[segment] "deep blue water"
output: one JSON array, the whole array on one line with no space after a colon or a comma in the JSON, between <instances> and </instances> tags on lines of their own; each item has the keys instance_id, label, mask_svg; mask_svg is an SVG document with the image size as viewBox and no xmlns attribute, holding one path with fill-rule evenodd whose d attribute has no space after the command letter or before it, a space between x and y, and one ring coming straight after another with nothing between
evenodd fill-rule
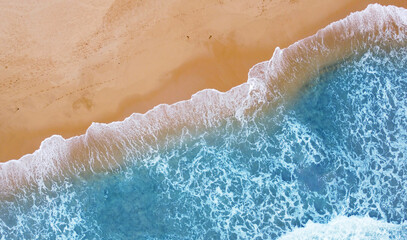
<instances>
[{"instance_id":1,"label":"deep blue water","mask_svg":"<svg viewBox=\"0 0 407 240\"><path fill-rule=\"evenodd\" d=\"M407 112L407 48L401 48L385 51L379 48L374 48L361 56L346 60L322 70L320 76L312 81L289 103L282 105L277 113L265 111L249 116L243 121L232 118L226 120L221 126L183 142L181 136L190 134L186 128L172 147L160 150L148 159L135 159L132 165L115 172L95 175L85 179L77 178L44 186L40 190L18 195L12 201L0 200L0 239L275 239L297 228L304 227L308 221L325 224L338 216L361 216L393 224L393 228L383 228L382 236L376 232L367 231L367 239L407 239Z\"/></svg>"}]
</instances>

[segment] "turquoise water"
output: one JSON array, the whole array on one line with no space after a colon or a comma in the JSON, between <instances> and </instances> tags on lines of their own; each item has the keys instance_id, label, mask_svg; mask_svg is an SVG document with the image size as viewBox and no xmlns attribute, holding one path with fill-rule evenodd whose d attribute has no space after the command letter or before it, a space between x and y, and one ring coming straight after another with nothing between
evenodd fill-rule
<instances>
[{"instance_id":1,"label":"turquoise water","mask_svg":"<svg viewBox=\"0 0 407 240\"><path fill-rule=\"evenodd\" d=\"M363 217L377 224L346 235L340 227L336 227L325 233L324 237L340 239L354 237L370 239L407 239L407 48L399 48L388 51L376 47L355 58L348 59L322 70L320 75L312 81L289 103L280 104L277 111L258 111L243 119L227 118L220 126L199 134L185 128L171 147L162 147L145 159L135 159L127 166L115 171L65 179L42 185L33 190L21 192L6 200L0 198L0 239L275 239L302 228L309 229L313 235L330 226L352 226L353 216Z\"/></svg>"},{"instance_id":2,"label":"turquoise water","mask_svg":"<svg viewBox=\"0 0 407 240\"><path fill-rule=\"evenodd\" d=\"M407 48L400 48L387 52L377 47L355 59L349 59L328 68L302 90L291 103L282 104L277 113L259 112L240 120L229 118L219 127L202 134L189 136L188 141L177 140L171 148L159 150L148 159L135 159L131 165L113 172L75 178L44 185L32 192L20 193L11 200L1 200L0 205L0 239L274 239L305 225L310 221L324 224L339 216L362 216L393 224L391 229L384 228L384 233L366 232L369 238L407 239L407 103ZM179 135L190 135L187 128Z\"/></svg>"}]
</instances>

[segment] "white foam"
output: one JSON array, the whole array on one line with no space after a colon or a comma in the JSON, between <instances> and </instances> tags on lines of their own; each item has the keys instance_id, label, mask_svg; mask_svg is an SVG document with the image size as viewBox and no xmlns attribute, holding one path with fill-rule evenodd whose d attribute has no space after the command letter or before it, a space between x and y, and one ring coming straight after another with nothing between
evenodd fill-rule
<instances>
[{"instance_id":1,"label":"white foam","mask_svg":"<svg viewBox=\"0 0 407 240\"><path fill-rule=\"evenodd\" d=\"M396 224L388 223L367 217L351 216L352 217L338 216L326 224L315 223L310 221L306 224L304 228L298 228L287 234L279 238L279 240L284 240L299 239L306 240L310 239L315 240L323 239L330 240L342 240L349 239L362 240L366 239L370 240L403 239L407 236L406 228L407 224Z\"/></svg>"},{"instance_id":2,"label":"white foam","mask_svg":"<svg viewBox=\"0 0 407 240\"><path fill-rule=\"evenodd\" d=\"M47 179L62 178L66 176L89 172L110 171L127 163L129 159L156 151L159 147L159 142L162 138L175 133L185 127L193 129L208 128L218 125L220 121L228 117L243 119L248 110L258 108L264 104L284 96L286 92L292 92L299 88L307 80L304 75L308 76L326 66L357 51L376 44L406 44L407 28L407 10L402 8L372 4L364 11L353 13L344 19L329 25L312 36L299 41L285 49L276 48L273 56L269 61L257 64L250 70L248 81L224 93L211 89L207 89L194 94L190 100L178 102L172 105L161 104L144 114L133 114L123 121L107 124L93 123L84 135L66 139L56 135L44 140L38 150L19 159L0 164L0 194L17 189L24 185L33 183L38 184Z\"/></svg>"}]
</instances>

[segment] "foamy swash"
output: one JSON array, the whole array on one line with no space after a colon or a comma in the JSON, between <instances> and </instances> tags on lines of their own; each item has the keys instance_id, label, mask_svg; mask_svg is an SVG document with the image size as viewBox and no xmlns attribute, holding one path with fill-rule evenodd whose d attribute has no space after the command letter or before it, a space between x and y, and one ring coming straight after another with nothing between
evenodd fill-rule
<instances>
[{"instance_id":1,"label":"foamy swash","mask_svg":"<svg viewBox=\"0 0 407 240\"><path fill-rule=\"evenodd\" d=\"M170 105L163 104L156 107L145 114L133 114L121 122L115 122L108 124L93 123L84 135L65 139L57 134L43 141L39 149L32 154L25 155L17 161L13 160L0 165L1 192L3 194L25 185L39 182L49 178L53 179L86 172L96 172L114 169L126 163L134 155L126 149L140 149L135 155L141 155L157 150L162 138L168 135L175 134L183 128L209 128L217 124L227 116L238 116L248 110L259 108L264 101L269 101L282 96L286 97L292 95L305 84L309 78L324 67L358 52L365 50L374 44L397 44L406 45L407 10L391 6L384 7L377 4L370 6L364 11L351 14L347 18L331 24L318 32L314 35L297 42L285 49L276 49L272 58L268 61L257 64L250 70L247 82L224 93L211 89L207 89L197 93L189 100Z\"/></svg>"},{"instance_id":2,"label":"foamy swash","mask_svg":"<svg viewBox=\"0 0 407 240\"><path fill-rule=\"evenodd\" d=\"M248 111L260 108L264 102L273 101L282 97L286 98L294 94L313 76L326 66L368 49L371 45L406 45L406 39L407 13L405 9L391 6L385 7L377 4L369 6L366 10L352 14L344 19L329 25L312 36L297 42L285 49L276 48L272 58L268 61L257 64L250 70L247 83L237 86L224 93L211 89L207 89L197 93L189 100L176 103L172 105L162 104L144 114L135 113L121 122L113 122L109 124L93 123L88 129L86 134L68 139L55 135L43 141L39 149L32 154L28 154L17 160L13 160L0 164L1 193L2 195L28 184L36 184L47 179L57 179L72 175L83 173L106 171L118 168L136 156L141 156L157 151L165 136L176 135L182 128L205 129L218 125L225 117L243 115ZM136 153L129 149L139 149Z\"/></svg>"},{"instance_id":3,"label":"foamy swash","mask_svg":"<svg viewBox=\"0 0 407 240\"><path fill-rule=\"evenodd\" d=\"M0 165L0 239L266 239L296 239L300 238L317 239L407 239L407 71L407 9L370 5L366 10L353 14L282 50L277 48L270 61L257 64L250 70L247 82L224 93L213 90L205 90L196 94L189 100L170 105L160 105L145 114L134 114L123 121L106 124L92 124L86 134L66 140L57 135L45 140L37 152Z\"/></svg>"}]
</instances>

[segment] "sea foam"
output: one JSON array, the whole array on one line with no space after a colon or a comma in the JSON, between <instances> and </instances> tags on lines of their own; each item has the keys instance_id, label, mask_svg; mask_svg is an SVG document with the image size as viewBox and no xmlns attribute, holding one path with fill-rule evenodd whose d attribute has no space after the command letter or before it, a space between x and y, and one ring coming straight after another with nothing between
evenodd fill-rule
<instances>
[{"instance_id":1,"label":"sea foam","mask_svg":"<svg viewBox=\"0 0 407 240\"><path fill-rule=\"evenodd\" d=\"M170 105L162 104L144 114L134 113L123 121L106 124L93 123L83 135L67 139L55 135L43 141L38 150L19 159L0 164L1 197L6 197L25 186L35 186L43 184L50 180L64 179L71 176L83 175L120 169L136 159L142 159L154 153L167 144L171 144L170 138L187 129L193 132L201 132L220 125L225 118L230 117L241 119L254 111L262 111L264 107L270 109L293 97L312 77L317 75L325 67L347 58L364 52L372 46L405 46L407 33L407 10L398 7L373 4L363 11L354 13L342 20L332 23L312 36L299 41L284 49L276 48L271 60L255 65L249 72L247 82L223 93L212 89L207 89L194 94L191 99Z\"/></svg>"},{"instance_id":2,"label":"sea foam","mask_svg":"<svg viewBox=\"0 0 407 240\"><path fill-rule=\"evenodd\" d=\"M251 69L248 82L223 94L210 89L198 93L190 100L171 105L161 105L144 115L134 114L123 122L107 124L93 124L84 135L66 140L57 135L43 142L40 150L19 160L1 165L2 188L0 194L0 239L266 239L306 237L351 238L364 237L398 239L406 239L407 173L407 48L404 38L406 9L373 5L367 9L329 26L312 37L300 41L286 49L276 51L272 60L258 64ZM359 28L366 25L368 30Z\"/></svg>"},{"instance_id":3,"label":"sea foam","mask_svg":"<svg viewBox=\"0 0 407 240\"><path fill-rule=\"evenodd\" d=\"M407 234L404 229L407 227L407 224L393 224L373 219L369 217L363 217L353 216L349 217L343 216L337 216L329 222L325 224L316 223L309 221L304 228L298 228L287 234L279 238L279 240L293 240L297 239L310 240L328 239L333 240L353 239L364 240L376 240L399 239L403 239L407 238Z\"/></svg>"}]
</instances>

